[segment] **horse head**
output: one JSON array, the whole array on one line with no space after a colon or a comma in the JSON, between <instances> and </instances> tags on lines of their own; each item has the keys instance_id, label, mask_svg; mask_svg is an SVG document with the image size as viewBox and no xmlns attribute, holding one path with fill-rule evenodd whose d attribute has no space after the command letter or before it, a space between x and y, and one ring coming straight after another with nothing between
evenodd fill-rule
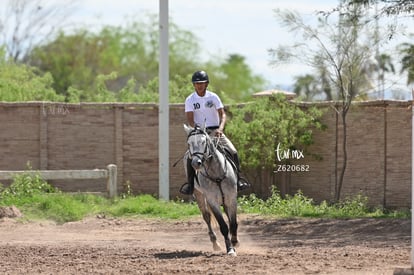
<instances>
[{"instance_id":1,"label":"horse head","mask_svg":"<svg viewBox=\"0 0 414 275\"><path fill-rule=\"evenodd\" d=\"M209 136L205 130L198 126L194 127L195 128L185 125L184 124L184 128L187 134L187 141L189 154L191 159L192 159L191 163L193 167L196 171L200 170L204 164L205 161L210 158L211 151L210 147L211 145L211 141Z\"/></svg>"}]
</instances>

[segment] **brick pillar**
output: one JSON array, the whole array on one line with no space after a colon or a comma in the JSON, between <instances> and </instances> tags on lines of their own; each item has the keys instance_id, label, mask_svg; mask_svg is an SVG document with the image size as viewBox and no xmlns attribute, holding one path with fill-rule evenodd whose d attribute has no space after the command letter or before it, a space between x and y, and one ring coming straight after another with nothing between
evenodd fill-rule
<instances>
[{"instance_id":1,"label":"brick pillar","mask_svg":"<svg viewBox=\"0 0 414 275\"><path fill-rule=\"evenodd\" d=\"M48 141L48 113L46 108L42 102L39 106L39 126L40 124L39 131L40 131L39 136L39 162L40 166L39 169L42 170L47 170L48 168L48 145L47 147Z\"/></svg>"},{"instance_id":2,"label":"brick pillar","mask_svg":"<svg viewBox=\"0 0 414 275\"><path fill-rule=\"evenodd\" d=\"M115 115L114 116L114 120L115 147L114 145L115 153L115 159L117 167L117 175L118 189L123 187L123 182L123 107L119 106L120 107L116 106L114 108ZM118 190L118 194L122 192L122 190Z\"/></svg>"}]
</instances>

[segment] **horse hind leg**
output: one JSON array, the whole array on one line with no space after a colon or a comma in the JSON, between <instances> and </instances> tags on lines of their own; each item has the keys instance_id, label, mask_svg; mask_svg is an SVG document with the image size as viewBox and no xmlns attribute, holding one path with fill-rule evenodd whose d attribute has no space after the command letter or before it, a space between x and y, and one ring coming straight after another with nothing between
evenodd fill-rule
<instances>
[{"instance_id":1,"label":"horse hind leg","mask_svg":"<svg viewBox=\"0 0 414 275\"><path fill-rule=\"evenodd\" d=\"M221 250L221 246L220 245L217 241L217 239L216 235L213 231L209 229L209 234L211 242L212 242L214 251L219 251Z\"/></svg>"},{"instance_id":2,"label":"horse hind leg","mask_svg":"<svg viewBox=\"0 0 414 275\"><path fill-rule=\"evenodd\" d=\"M218 251L221 250L221 247L217 241L217 237L212 225L212 222L215 222L214 217L212 220L212 211L209 205L206 200L205 196L196 189L195 190L195 197L199 208L202 214L202 216L206 224L207 224L209 237L210 237L210 241L212 242L214 251Z\"/></svg>"},{"instance_id":3,"label":"horse hind leg","mask_svg":"<svg viewBox=\"0 0 414 275\"><path fill-rule=\"evenodd\" d=\"M211 213L208 211L207 211L203 213L203 217L208 227L208 233L211 241L213 245L213 250L215 251L219 251L221 250L221 246L220 245L217 241L217 237L216 234L213 229L211 217Z\"/></svg>"}]
</instances>

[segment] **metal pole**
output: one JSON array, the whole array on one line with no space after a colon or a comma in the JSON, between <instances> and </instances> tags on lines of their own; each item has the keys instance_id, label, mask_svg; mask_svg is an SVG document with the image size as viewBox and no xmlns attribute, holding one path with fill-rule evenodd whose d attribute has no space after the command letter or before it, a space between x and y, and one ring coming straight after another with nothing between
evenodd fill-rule
<instances>
[{"instance_id":1,"label":"metal pole","mask_svg":"<svg viewBox=\"0 0 414 275\"><path fill-rule=\"evenodd\" d=\"M414 201L414 88L412 91L412 141L411 145L412 159L412 164L411 162L412 169L411 190L411 241L411 267L413 270L414 266L414 247L413 249L414 243L414 217L413 213Z\"/></svg>"},{"instance_id":2,"label":"metal pole","mask_svg":"<svg viewBox=\"0 0 414 275\"><path fill-rule=\"evenodd\" d=\"M169 58L168 35L169 22L168 18L169 14L168 9L168 0L159 0L159 198L165 200L169 200L169 93L168 89L169 75Z\"/></svg>"}]
</instances>

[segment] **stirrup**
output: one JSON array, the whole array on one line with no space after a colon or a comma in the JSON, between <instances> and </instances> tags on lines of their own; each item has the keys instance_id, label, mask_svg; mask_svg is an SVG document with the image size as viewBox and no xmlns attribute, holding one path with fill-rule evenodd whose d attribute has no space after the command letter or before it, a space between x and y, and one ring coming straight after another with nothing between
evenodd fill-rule
<instances>
[{"instance_id":1,"label":"stirrup","mask_svg":"<svg viewBox=\"0 0 414 275\"><path fill-rule=\"evenodd\" d=\"M192 195L193 193L194 192L190 189L192 189L189 183L184 183L180 188L179 192L185 195Z\"/></svg>"},{"instance_id":2,"label":"stirrup","mask_svg":"<svg viewBox=\"0 0 414 275\"><path fill-rule=\"evenodd\" d=\"M239 177L237 184L237 190L238 192L249 188L251 187L251 185L245 178L241 177Z\"/></svg>"}]
</instances>

